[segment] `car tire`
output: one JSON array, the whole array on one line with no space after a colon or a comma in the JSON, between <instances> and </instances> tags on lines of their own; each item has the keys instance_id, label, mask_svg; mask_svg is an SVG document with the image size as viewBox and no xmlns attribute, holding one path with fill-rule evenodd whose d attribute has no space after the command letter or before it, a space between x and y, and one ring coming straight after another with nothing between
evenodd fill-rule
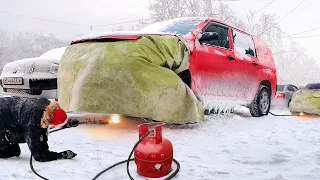
<instances>
[{"instance_id":1,"label":"car tire","mask_svg":"<svg viewBox=\"0 0 320 180\"><path fill-rule=\"evenodd\" d=\"M250 113L253 117L259 117L268 115L270 109L271 103L271 99L270 95L271 95L269 88L263 85L260 85L258 89L258 91L254 99L250 105L249 107Z\"/></svg>"}]
</instances>

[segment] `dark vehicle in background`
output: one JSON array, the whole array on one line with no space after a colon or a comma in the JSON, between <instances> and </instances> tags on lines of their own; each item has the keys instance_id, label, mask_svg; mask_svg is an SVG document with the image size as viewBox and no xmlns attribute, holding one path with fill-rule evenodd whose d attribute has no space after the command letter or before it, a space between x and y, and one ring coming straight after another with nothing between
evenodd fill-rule
<instances>
[{"instance_id":1,"label":"dark vehicle in background","mask_svg":"<svg viewBox=\"0 0 320 180\"><path fill-rule=\"evenodd\" d=\"M305 89L314 90L320 90L320 83L310 83L312 84L308 84L305 88Z\"/></svg>"},{"instance_id":2,"label":"dark vehicle in background","mask_svg":"<svg viewBox=\"0 0 320 180\"><path fill-rule=\"evenodd\" d=\"M291 100L293 95L299 88L291 84L285 84L283 85L277 85L277 90L275 99L272 100L272 106L284 106L289 107L290 105Z\"/></svg>"}]
</instances>

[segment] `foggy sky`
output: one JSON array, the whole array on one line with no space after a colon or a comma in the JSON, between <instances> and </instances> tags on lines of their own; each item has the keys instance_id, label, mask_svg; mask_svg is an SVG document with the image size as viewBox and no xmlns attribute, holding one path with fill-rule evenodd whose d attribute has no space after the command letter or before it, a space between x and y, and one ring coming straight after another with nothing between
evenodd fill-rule
<instances>
[{"instance_id":1,"label":"foggy sky","mask_svg":"<svg viewBox=\"0 0 320 180\"><path fill-rule=\"evenodd\" d=\"M149 12L146 6L149 0L44 0L0 0L0 11L8 11L14 14L0 12L0 29L4 29L10 31L30 31L39 32L45 34L53 34L59 38L70 40L85 34L91 33L91 25L93 32L110 31L114 28L116 28L120 25L115 25L100 27L95 27L95 25L102 25L122 22L133 21L148 17ZM279 23L283 31L289 34L293 34L314 28L320 27L320 19L318 7L320 7L320 0L307 0L300 7ZM250 10L258 10L272 0L239 0L237 1L231 1L227 2L240 18L244 20L246 13ZM320 28L316 31L312 31L304 34L296 35L300 37L319 35L318 37L308 38L303 38L295 39L299 42L306 48L309 55L315 58L320 64L320 53L318 53L319 46L316 42L320 42ZM304 0L277 0L269 6L258 13L259 15L264 12L274 13L281 18ZM82 26L67 24L62 24L23 17L19 16L15 14L24 15L82 25ZM129 27L135 25L135 23L120 24L124 27Z\"/></svg>"}]
</instances>

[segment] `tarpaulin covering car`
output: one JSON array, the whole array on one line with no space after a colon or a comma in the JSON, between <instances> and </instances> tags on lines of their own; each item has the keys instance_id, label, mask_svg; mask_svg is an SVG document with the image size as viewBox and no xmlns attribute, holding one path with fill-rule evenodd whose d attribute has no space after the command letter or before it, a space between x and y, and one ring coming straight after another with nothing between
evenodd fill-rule
<instances>
[{"instance_id":1,"label":"tarpaulin covering car","mask_svg":"<svg viewBox=\"0 0 320 180\"><path fill-rule=\"evenodd\" d=\"M312 83L314 84L309 84L304 88L299 90L294 93L290 104L290 112L294 113L292 114L304 113L316 115L320 115L320 83Z\"/></svg>"},{"instance_id":2,"label":"tarpaulin covering car","mask_svg":"<svg viewBox=\"0 0 320 180\"><path fill-rule=\"evenodd\" d=\"M189 65L189 51L185 44L176 36L151 36L140 36L139 39L131 40L121 40L113 42L89 42L77 43L68 47L61 60L58 79L58 87L59 100L62 107L68 111L88 112L99 113L114 113L138 117L147 117L156 120L174 123L183 123L193 121L199 122L204 120L202 104L196 97L192 91L180 78L177 74L187 69Z\"/></svg>"}]
</instances>

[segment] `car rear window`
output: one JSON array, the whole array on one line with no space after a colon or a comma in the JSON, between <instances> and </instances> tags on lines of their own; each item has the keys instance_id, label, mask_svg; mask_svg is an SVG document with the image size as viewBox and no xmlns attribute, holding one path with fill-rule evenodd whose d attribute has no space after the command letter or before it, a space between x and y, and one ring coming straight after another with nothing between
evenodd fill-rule
<instances>
[{"instance_id":1,"label":"car rear window","mask_svg":"<svg viewBox=\"0 0 320 180\"><path fill-rule=\"evenodd\" d=\"M285 86L283 85L277 85L277 91L283 91Z\"/></svg>"},{"instance_id":2,"label":"car rear window","mask_svg":"<svg viewBox=\"0 0 320 180\"><path fill-rule=\"evenodd\" d=\"M305 87L308 89L311 89L320 90L320 83L314 83L313 84L309 84Z\"/></svg>"}]
</instances>

